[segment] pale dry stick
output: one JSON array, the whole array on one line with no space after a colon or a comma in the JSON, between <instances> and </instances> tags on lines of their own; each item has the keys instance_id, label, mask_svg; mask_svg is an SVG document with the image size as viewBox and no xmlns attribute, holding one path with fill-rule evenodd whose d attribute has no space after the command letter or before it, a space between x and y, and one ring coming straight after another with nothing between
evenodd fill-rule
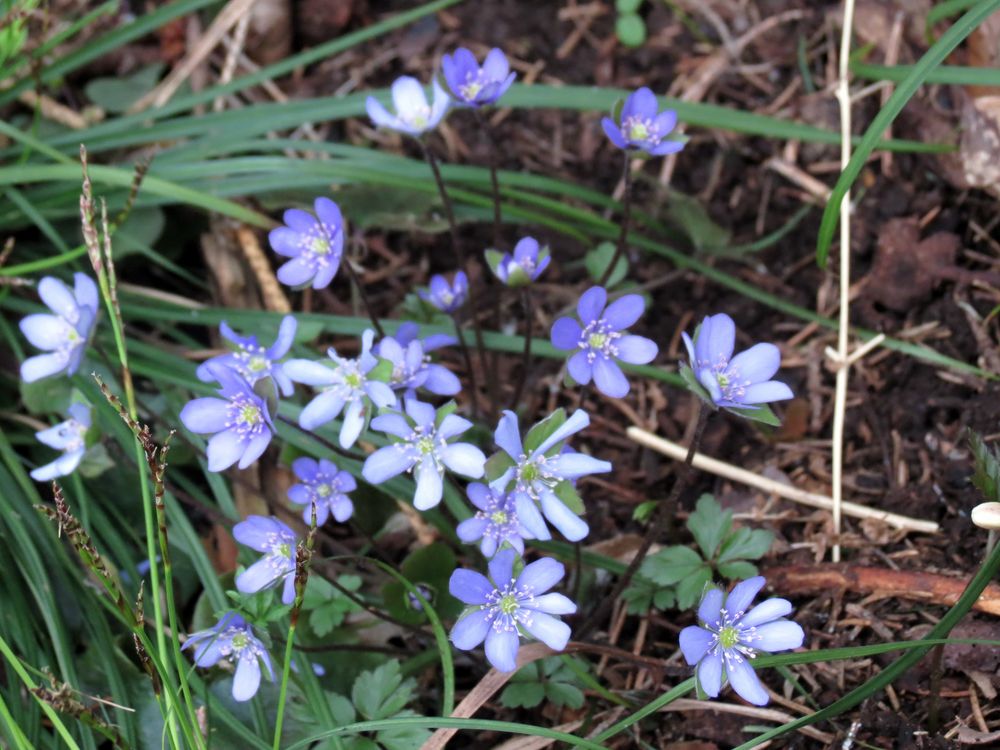
<instances>
[{"instance_id":1,"label":"pale dry stick","mask_svg":"<svg viewBox=\"0 0 1000 750\"><path fill-rule=\"evenodd\" d=\"M904 14L903 10L897 10L894 16L887 45L884 63L887 66L894 66L898 64L902 37ZM884 150L880 157L882 174L887 177L891 176L893 155L891 150ZM880 103L884 108L893 91L892 85L881 90ZM887 140L893 138L892 127L890 123L883 136Z\"/></svg>"},{"instance_id":2,"label":"pale dry stick","mask_svg":"<svg viewBox=\"0 0 1000 750\"><path fill-rule=\"evenodd\" d=\"M792 182L812 196L816 202L825 204L829 199L831 190L827 185L806 172L794 164L780 157L771 157L764 162L764 167L777 173Z\"/></svg>"},{"instance_id":3,"label":"pale dry stick","mask_svg":"<svg viewBox=\"0 0 1000 750\"><path fill-rule=\"evenodd\" d=\"M232 37L231 44L227 44L226 54L221 72L217 84L222 85L228 84L234 75L240 55L245 45L252 14L248 12L238 20ZM213 111L218 112L224 111L225 103L225 98L219 95L213 103Z\"/></svg>"},{"instance_id":4,"label":"pale dry stick","mask_svg":"<svg viewBox=\"0 0 1000 750\"><path fill-rule=\"evenodd\" d=\"M37 93L33 90L26 90L18 95L18 99L25 105L33 108L37 107L44 118L65 126L74 130L81 130L92 124L87 118L46 95ZM99 118L92 118L96 120L104 119L103 109Z\"/></svg>"},{"instance_id":5,"label":"pale dry stick","mask_svg":"<svg viewBox=\"0 0 1000 750\"><path fill-rule=\"evenodd\" d=\"M834 501L829 497L787 485L697 452L692 464L695 468L808 506L831 511ZM894 528L921 533L937 533L941 530L937 523L870 508L851 502L843 502L842 509L846 515L863 519L868 518L878 520ZM626 429L627 436L639 444L652 449L675 460L683 460L688 449L638 427L632 426Z\"/></svg>"},{"instance_id":6,"label":"pale dry stick","mask_svg":"<svg viewBox=\"0 0 1000 750\"><path fill-rule=\"evenodd\" d=\"M836 373L832 438L832 517L834 540L832 548L832 560L839 563L841 556L840 539L843 504L843 459L846 400L850 369L848 357L850 314L850 230L851 192L848 188L840 203L839 304L837 355L833 361L839 366ZM844 13L839 60L839 71L836 96L840 106L841 140L841 168L845 169L851 158L851 100L848 82L848 66L855 5L854 0L844 0Z\"/></svg>"},{"instance_id":7,"label":"pale dry stick","mask_svg":"<svg viewBox=\"0 0 1000 750\"><path fill-rule=\"evenodd\" d=\"M130 107L126 114L134 114L150 107L161 107L168 101L190 75L205 59L234 25L243 17L249 15L256 0L231 0L216 17L200 39L196 47L172 70L170 74L153 89Z\"/></svg>"},{"instance_id":8,"label":"pale dry stick","mask_svg":"<svg viewBox=\"0 0 1000 750\"><path fill-rule=\"evenodd\" d=\"M261 289L261 293L267 309L274 312L291 313L291 306L281 286L278 281L267 257L261 247L255 232L246 226L239 226L236 231L237 239L247 261Z\"/></svg>"},{"instance_id":9,"label":"pale dry stick","mask_svg":"<svg viewBox=\"0 0 1000 750\"><path fill-rule=\"evenodd\" d=\"M683 698L678 698L662 708L662 712L682 711L681 712L705 710L731 714L748 717L781 724L793 721L793 716L783 711L774 709L712 701L712 702ZM833 742L834 736L812 727L806 726L798 730L804 735L817 740L828 746Z\"/></svg>"}]
</instances>

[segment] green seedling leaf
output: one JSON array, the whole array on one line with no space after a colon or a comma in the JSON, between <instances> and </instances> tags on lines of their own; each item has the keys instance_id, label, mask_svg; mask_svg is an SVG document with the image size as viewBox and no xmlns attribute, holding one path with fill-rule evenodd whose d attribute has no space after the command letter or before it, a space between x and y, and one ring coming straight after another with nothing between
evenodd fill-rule
<instances>
[{"instance_id":1,"label":"green seedling leaf","mask_svg":"<svg viewBox=\"0 0 1000 750\"><path fill-rule=\"evenodd\" d=\"M616 35L623 45L633 48L641 46L645 41L647 36L646 26L643 20L638 14L632 13L626 13L618 16L616 23Z\"/></svg>"},{"instance_id":2,"label":"green seedling leaf","mask_svg":"<svg viewBox=\"0 0 1000 750\"><path fill-rule=\"evenodd\" d=\"M584 260L585 267L592 280L599 282L612 261L615 253L616 247L614 243L605 241L601 243L594 249L586 253ZM611 288L623 281L628 271L628 262L623 253L617 262L606 283L606 288Z\"/></svg>"},{"instance_id":3,"label":"green seedling leaf","mask_svg":"<svg viewBox=\"0 0 1000 750\"><path fill-rule=\"evenodd\" d=\"M705 559L713 560L720 545L730 530L732 523L732 511L724 511L712 495L705 493L697 500L696 510L688 517L687 526L695 539Z\"/></svg>"},{"instance_id":4,"label":"green seedling leaf","mask_svg":"<svg viewBox=\"0 0 1000 750\"><path fill-rule=\"evenodd\" d=\"M746 408L726 407L726 411L742 418L761 423L770 426L777 427L781 427L781 422L773 412L768 405L761 405L751 408Z\"/></svg>"},{"instance_id":5,"label":"green seedling leaf","mask_svg":"<svg viewBox=\"0 0 1000 750\"><path fill-rule=\"evenodd\" d=\"M664 586L672 585L693 574L705 563L700 555L695 551L687 547L679 546L672 546L663 549L645 559L640 567L640 574L652 582Z\"/></svg>"},{"instance_id":6,"label":"green seedling leaf","mask_svg":"<svg viewBox=\"0 0 1000 750\"><path fill-rule=\"evenodd\" d=\"M738 560L756 560L764 556L769 550L773 540L773 535L770 531L759 529L738 528L728 537L723 544L718 560L720 565Z\"/></svg>"},{"instance_id":7,"label":"green seedling leaf","mask_svg":"<svg viewBox=\"0 0 1000 750\"><path fill-rule=\"evenodd\" d=\"M163 63L156 63L139 70L131 76L123 77L108 77L92 79L85 87L85 93L92 102L111 113L119 114L124 112L157 84L165 66Z\"/></svg>"},{"instance_id":8,"label":"green seedling leaf","mask_svg":"<svg viewBox=\"0 0 1000 750\"><path fill-rule=\"evenodd\" d=\"M713 221L704 207L695 197L676 191L671 191L666 206L666 219L672 224L677 226L690 240L696 250L703 251L713 248L728 247L732 238L731 233Z\"/></svg>"},{"instance_id":9,"label":"green seedling leaf","mask_svg":"<svg viewBox=\"0 0 1000 750\"><path fill-rule=\"evenodd\" d=\"M712 582L712 569L707 563L703 564L681 580L676 587L677 606L681 609L689 609L695 606L701 599L706 588Z\"/></svg>"},{"instance_id":10,"label":"green seedling leaf","mask_svg":"<svg viewBox=\"0 0 1000 750\"><path fill-rule=\"evenodd\" d=\"M581 515L585 512L585 508L582 498L576 489L570 481L562 481L557 484L554 489L554 493L571 511L577 515Z\"/></svg>"}]
</instances>

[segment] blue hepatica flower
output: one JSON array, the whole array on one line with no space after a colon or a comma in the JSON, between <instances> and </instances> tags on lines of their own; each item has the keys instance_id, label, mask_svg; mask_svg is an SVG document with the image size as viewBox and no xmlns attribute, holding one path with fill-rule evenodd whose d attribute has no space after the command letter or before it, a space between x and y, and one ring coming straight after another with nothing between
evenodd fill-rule
<instances>
[{"instance_id":1,"label":"blue hepatica flower","mask_svg":"<svg viewBox=\"0 0 1000 750\"><path fill-rule=\"evenodd\" d=\"M32 345L47 352L27 359L20 365L21 380L28 383L60 373L71 375L77 371L94 326L98 310L98 290L93 280L84 274L75 272L73 290L56 277L45 277L38 283L38 291L42 300L53 314L31 314L22 319L19 325L25 336Z\"/></svg>"},{"instance_id":2,"label":"blue hepatica flower","mask_svg":"<svg viewBox=\"0 0 1000 750\"><path fill-rule=\"evenodd\" d=\"M417 388L422 388L436 395L453 396L461 390L461 384L456 375L442 365L431 362L425 351L423 343L419 338L413 338L405 346L396 338L388 336L380 341L376 350L378 355L393 364L389 384L394 390L404 390L408 396L413 396Z\"/></svg>"},{"instance_id":3,"label":"blue hepatica flower","mask_svg":"<svg viewBox=\"0 0 1000 750\"><path fill-rule=\"evenodd\" d=\"M792 605L786 599L772 598L747 611L753 599L765 584L764 577L758 576L738 583L726 597L720 589L712 588L704 595L698 610L699 626L684 627L679 636L681 650L688 664L696 667L696 677L703 691L712 698L719 696L723 682L728 680L738 695L754 705L767 705L769 697L750 663L757 653L783 651L801 647L805 631L796 623L783 618L792 612Z\"/></svg>"},{"instance_id":4,"label":"blue hepatica flower","mask_svg":"<svg viewBox=\"0 0 1000 750\"><path fill-rule=\"evenodd\" d=\"M643 313L645 304L643 298L636 294L624 295L607 306L607 292L602 286L590 287L581 297L577 307L580 322L566 316L556 320L551 330L551 343L558 349L576 351L567 362L568 372L576 382L585 385L593 379L596 388L606 395L617 398L625 396L630 390L629 383L615 360L633 364L646 364L656 357L659 348L652 340L625 332Z\"/></svg>"},{"instance_id":5,"label":"blue hepatica flower","mask_svg":"<svg viewBox=\"0 0 1000 750\"><path fill-rule=\"evenodd\" d=\"M241 336L236 333L223 321L220 326L221 335L237 347L234 352L213 357L207 360L198 367L196 373L198 378L205 383L216 380L211 371L212 366L225 366L236 371L251 385L264 378L271 377L284 396L292 395L294 388L293 383L284 372L281 364L277 361L287 354L293 342L297 326L296 320L292 315L283 317L275 343L266 348L259 344L255 335Z\"/></svg>"},{"instance_id":6,"label":"blue hepatica flower","mask_svg":"<svg viewBox=\"0 0 1000 750\"><path fill-rule=\"evenodd\" d=\"M379 484L406 471L414 471L416 482L414 505L419 511L437 506L443 496L443 474L446 468L460 475L475 479L483 476L486 459L483 452L470 443L448 442L473 426L469 421L450 412L451 405L437 410L432 406L412 398L405 398L405 414L398 412L379 415L372 420L372 428L397 438L397 442L378 449L366 459L361 474L370 484Z\"/></svg>"},{"instance_id":7,"label":"blue hepatica flower","mask_svg":"<svg viewBox=\"0 0 1000 750\"><path fill-rule=\"evenodd\" d=\"M519 522L513 496L500 492L482 483L474 482L467 486L467 496L477 509L474 516L461 522L456 529L457 535L463 542L472 543L479 541L481 551L485 557L491 558L503 544L507 543L520 554L524 553L524 539L532 539L532 534Z\"/></svg>"},{"instance_id":8,"label":"blue hepatica flower","mask_svg":"<svg viewBox=\"0 0 1000 750\"><path fill-rule=\"evenodd\" d=\"M303 516L304 522L311 525L312 511L312 503L316 505L316 526L324 525L331 513L338 522L346 522L353 515L354 506L347 493L356 490L356 482L353 476L347 472L339 469L334 463L325 459L315 460L308 457L301 457L292 462L292 469L299 482L291 486L288 491L288 497L294 503L305 506Z\"/></svg>"},{"instance_id":9,"label":"blue hepatica flower","mask_svg":"<svg viewBox=\"0 0 1000 750\"><path fill-rule=\"evenodd\" d=\"M236 586L239 592L251 594L284 582L281 601L287 605L294 601L295 593L294 578L295 580L296 537L292 529L276 518L251 515L245 520L234 525L232 532L236 541L264 554L262 558L238 575L236 579Z\"/></svg>"},{"instance_id":10,"label":"blue hepatica flower","mask_svg":"<svg viewBox=\"0 0 1000 750\"><path fill-rule=\"evenodd\" d=\"M238 462L238 468L244 469L260 457L272 439L274 428L266 401L254 392L251 385L235 371L223 366L211 365L209 369L214 379L220 383L219 397L197 398L187 403L180 413L180 419L189 431L200 434L213 434L207 445L208 469L214 472L221 471Z\"/></svg>"},{"instance_id":11,"label":"blue hepatica flower","mask_svg":"<svg viewBox=\"0 0 1000 750\"><path fill-rule=\"evenodd\" d=\"M442 59L442 68L445 79L452 93L459 104L474 108L494 104L509 88L516 78L516 73L511 73L509 63L503 52L497 48L490 49L481 68L471 50L460 47L451 55L444 55Z\"/></svg>"},{"instance_id":12,"label":"blue hepatica flower","mask_svg":"<svg viewBox=\"0 0 1000 750\"><path fill-rule=\"evenodd\" d=\"M499 279L506 285L514 288L524 286L536 280L548 266L551 260L548 247L541 248L537 240L531 237L524 237L517 243L512 254L508 252L502 255L496 250L486 250L487 263Z\"/></svg>"},{"instance_id":13,"label":"blue hepatica flower","mask_svg":"<svg viewBox=\"0 0 1000 750\"><path fill-rule=\"evenodd\" d=\"M495 441L509 457L512 465L490 485L495 489L512 493L519 522L537 539L546 540L551 538L545 518L570 541L579 541L589 533L589 525L564 503L557 494L562 483L570 483L588 474L611 472L612 464L578 452L562 452L562 442L589 425L589 415L578 409L545 439L528 453L522 445L517 415L511 411L504 411L495 433Z\"/></svg>"},{"instance_id":14,"label":"blue hepatica flower","mask_svg":"<svg viewBox=\"0 0 1000 750\"><path fill-rule=\"evenodd\" d=\"M419 290L418 293L421 298L439 310L448 314L452 314L462 307L467 300L469 288L467 276L464 271L457 271L451 284L441 275L435 275L431 277L428 288Z\"/></svg>"},{"instance_id":15,"label":"blue hepatica flower","mask_svg":"<svg viewBox=\"0 0 1000 750\"><path fill-rule=\"evenodd\" d=\"M194 648L194 661L198 667L211 667L223 659L237 663L232 688L233 699L241 702L249 700L257 693L261 679L260 661L264 664L270 680L274 681L274 672L270 657L264 645L255 635L252 627L238 614L230 612L222 616L216 625L206 630L196 632L188 636L183 649Z\"/></svg>"},{"instance_id":16,"label":"blue hepatica flower","mask_svg":"<svg viewBox=\"0 0 1000 750\"><path fill-rule=\"evenodd\" d=\"M366 109L369 116L376 125L412 135L417 137L427 130L435 128L444 116L451 100L435 78L432 82L433 103L429 104L423 87L414 77L402 76L394 81L391 88L392 98L397 113L391 114L374 96L369 96L366 101Z\"/></svg>"},{"instance_id":17,"label":"blue hepatica flower","mask_svg":"<svg viewBox=\"0 0 1000 750\"><path fill-rule=\"evenodd\" d=\"M602 126L605 133L615 146L622 149L644 151L653 156L660 156L680 151L685 146L684 141L666 139L677 123L677 112L667 109L660 114L656 97L649 88L642 87L628 96L620 112L620 120L617 124L609 117L602 118Z\"/></svg>"},{"instance_id":18,"label":"blue hepatica flower","mask_svg":"<svg viewBox=\"0 0 1000 750\"><path fill-rule=\"evenodd\" d=\"M685 332L683 336L692 369L701 385L707 390L713 402L720 407L751 407L775 401L791 399L795 396L786 384L771 379L780 367L781 356L778 347L770 343L760 343L733 357L735 342L735 323L727 314L717 314L706 317L696 332L694 340Z\"/></svg>"},{"instance_id":19,"label":"blue hepatica flower","mask_svg":"<svg viewBox=\"0 0 1000 750\"><path fill-rule=\"evenodd\" d=\"M30 476L37 481L46 481L71 474L79 465L86 451L85 435L91 425L91 410L88 404L74 403L68 407L69 419L54 426L36 433L36 439L49 447L63 451L62 455L51 463L39 467L30 472Z\"/></svg>"},{"instance_id":20,"label":"blue hepatica flower","mask_svg":"<svg viewBox=\"0 0 1000 750\"><path fill-rule=\"evenodd\" d=\"M381 408L396 404L396 397L388 384L368 377L379 361L371 352L375 332L367 329L362 336L362 351L357 359L341 358L332 347L327 352L335 367L330 367L321 362L301 359L291 359L284 364L285 373L294 381L320 388L322 392L306 405L300 414L299 423L304 429L312 430L337 417L343 409L344 416L339 438L341 447L350 448L359 436L364 426L370 402Z\"/></svg>"},{"instance_id":21,"label":"blue hepatica flower","mask_svg":"<svg viewBox=\"0 0 1000 750\"><path fill-rule=\"evenodd\" d=\"M485 641L485 656L495 668L503 672L513 671L516 667L516 658L522 634L530 635L556 651L564 650L569 640L571 629L557 616L576 613L576 605L565 595L547 592L565 576L565 567L551 558L543 558L527 565L515 579L513 572L515 550L507 549L499 552L488 564L490 579L475 571L461 568L453 572L449 584L450 594L471 607L452 628L450 637L456 648L469 651Z\"/></svg>"},{"instance_id":22,"label":"blue hepatica flower","mask_svg":"<svg viewBox=\"0 0 1000 750\"><path fill-rule=\"evenodd\" d=\"M273 250L280 255L291 259L282 265L277 272L277 278L285 285L297 287L311 284L314 289L321 289L328 286L338 271L343 253L344 235L343 219L338 205L328 198L320 197L314 201L315 215L300 209L287 209L283 215L284 225L269 232L269 241Z\"/></svg>"}]
</instances>

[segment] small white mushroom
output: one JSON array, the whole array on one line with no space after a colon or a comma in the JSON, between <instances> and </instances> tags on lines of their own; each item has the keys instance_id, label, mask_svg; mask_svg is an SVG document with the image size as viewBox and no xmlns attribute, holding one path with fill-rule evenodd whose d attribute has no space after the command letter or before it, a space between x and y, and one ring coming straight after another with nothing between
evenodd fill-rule
<instances>
[{"instance_id":1,"label":"small white mushroom","mask_svg":"<svg viewBox=\"0 0 1000 750\"><path fill-rule=\"evenodd\" d=\"M971 514L972 523L977 526L991 531L1000 529L1000 502L987 502L979 505L972 509Z\"/></svg>"}]
</instances>

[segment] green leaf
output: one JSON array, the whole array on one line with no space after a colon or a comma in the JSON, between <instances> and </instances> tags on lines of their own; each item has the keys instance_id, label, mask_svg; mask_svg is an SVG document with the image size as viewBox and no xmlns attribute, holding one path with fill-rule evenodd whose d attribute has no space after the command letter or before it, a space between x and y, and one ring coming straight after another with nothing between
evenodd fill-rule
<instances>
[{"instance_id":1,"label":"green leaf","mask_svg":"<svg viewBox=\"0 0 1000 750\"><path fill-rule=\"evenodd\" d=\"M376 736L378 744L387 750L420 750L432 734L431 730L421 727L395 727L379 731ZM401 711L396 717L419 716L413 711Z\"/></svg>"},{"instance_id":2,"label":"green leaf","mask_svg":"<svg viewBox=\"0 0 1000 750\"><path fill-rule=\"evenodd\" d=\"M678 374L680 375L688 389L693 393L712 409L717 411L717 407L706 389L701 384L693 370L686 363L682 363L679 367Z\"/></svg>"},{"instance_id":3,"label":"green leaf","mask_svg":"<svg viewBox=\"0 0 1000 750\"><path fill-rule=\"evenodd\" d=\"M554 488L554 493L575 515L582 515L585 511L585 507L582 498L574 486L570 481L566 480L558 483Z\"/></svg>"},{"instance_id":4,"label":"green leaf","mask_svg":"<svg viewBox=\"0 0 1000 750\"><path fill-rule=\"evenodd\" d=\"M98 443L87 450L78 468L78 470L83 478L92 479L97 477L109 470L115 468L116 464L111 457L103 443Z\"/></svg>"},{"instance_id":5,"label":"green leaf","mask_svg":"<svg viewBox=\"0 0 1000 750\"><path fill-rule=\"evenodd\" d=\"M355 721L356 715L355 708L349 699L339 694L331 692L327 692L326 697L333 717L338 726L343 726L349 724Z\"/></svg>"},{"instance_id":6,"label":"green leaf","mask_svg":"<svg viewBox=\"0 0 1000 750\"><path fill-rule=\"evenodd\" d=\"M718 225L713 221L704 207L695 197L676 191L671 191L666 206L666 219L672 224L678 226L689 239L696 250L703 251L713 248L727 247L732 237L731 232Z\"/></svg>"},{"instance_id":7,"label":"green leaf","mask_svg":"<svg viewBox=\"0 0 1000 750\"><path fill-rule=\"evenodd\" d=\"M499 451L491 456L487 461L485 468L485 475L487 483L491 483L500 477L509 469L515 465L515 460L504 451Z\"/></svg>"},{"instance_id":8,"label":"green leaf","mask_svg":"<svg viewBox=\"0 0 1000 750\"><path fill-rule=\"evenodd\" d=\"M93 103L112 113L122 113L156 85L165 66L163 63L155 63L139 70L131 76L96 78L90 81L84 89L87 96Z\"/></svg>"},{"instance_id":9,"label":"green leaf","mask_svg":"<svg viewBox=\"0 0 1000 750\"><path fill-rule=\"evenodd\" d=\"M763 404L755 407L725 407L726 411L743 418L771 426L777 427L781 427L781 422L773 412L768 405Z\"/></svg>"},{"instance_id":10,"label":"green leaf","mask_svg":"<svg viewBox=\"0 0 1000 750\"><path fill-rule=\"evenodd\" d=\"M72 385L70 379L63 377L49 377L30 383L18 380L21 398L25 407L30 414L40 415L56 413L65 413L71 403Z\"/></svg>"},{"instance_id":11,"label":"green leaf","mask_svg":"<svg viewBox=\"0 0 1000 750\"><path fill-rule=\"evenodd\" d=\"M743 527L735 530L724 542L718 560L719 564L740 560L756 560L764 556L769 550L773 540L773 534L769 531L761 529L751 529Z\"/></svg>"},{"instance_id":12,"label":"green leaf","mask_svg":"<svg viewBox=\"0 0 1000 750\"><path fill-rule=\"evenodd\" d=\"M652 602L655 608L662 611L675 607L675 590L671 588L661 588L654 595Z\"/></svg>"},{"instance_id":13,"label":"green leaf","mask_svg":"<svg viewBox=\"0 0 1000 750\"><path fill-rule=\"evenodd\" d=\"M659 501L651 500L653 501L646 501L637 505L633 511L632 516L633 520L640 522L646 522L659 503Z\"/></svg>"},{"instance_id":14,"label":"green leaf","mask_svg":"<svg viewBox=\"0 0 1000 750\"><path fill-rule=\"evenodd\" d=\"M484 253L486 262L489 267L496 275L504 254L498 250L490 248L492 249L486 249Z\"/></svg>"},{"instance_id":15,"label":"green leaf","mask_svg":"<svg viewBox=\"0 0 1000 750\"><path fill-rule=\"evenodd\" d=\"M744 580L758 575L758 568L751 563L743 560L740 560L731 562L719 564L717 568L720 575L731 580Z\"/></svg>"},{"instance_id":16,"label":"green leaf","mask_svg":"<svg viewBox=\"0 0 1000 750\"><path fill-rule=\"evenodd\" d=\"M615 244L609 241L601 242L595 249L586 253L584 259L585 268L593 281L599 282L612 261L616 250ZM624 279L628 271L628 262L624 252L617 262L613 271L605 284L606 288L612 288Z\"/></svg>"},{"instance_id":17,"label":"green leaf","mask_svg":"<svg viewBox=\"0 0 1000 750\"><path fill-rule=\"evenodd\" d=\"M550 681L545 684L544 689L545 695L554 705L562 707L563 706L573 709L579 709L583 706L585 697L582 691L575 686L566 682L558 681Z\"/></svg>"},{"instance_id":18,"label":"green leaf","mask_svg":"<svg viewBox=\"0 0 1000 750\"><path fill-rule=\"evenodd\" d=\"M647 33L646 26L643 20L638 14L632 13L620 14L616 21L616 35L623 45L630 47L638 47L642 45L646 39Z\"/></svg>"},{"instance_id":19,"label":"green leaf","mask_svg":"<svg viewBox=\"0 0 1000 750\"><path fill-rule=\"evenodd\" d=\"M617 13L621 14L636 13L644 0L616 0L615 6Z\"/></svg>"},{"instance_id":20,"label":"green leaf","mask_svg":"<svg viewBox=\"0 0 1000 750\"><path fill-rule=\"evenodd\" d=\"M969 444L974 460L974 473L971 479L972 483L983 495L986 500L995 502L1000 501L1000 458L997 451L987 446L978 434L969 430Z\"/></svg>"},{"instance_id":21,"label":"green leaf","mask_svg":"<svg viewBox=\"0 0 1000 750\"><path fill-rule=\"evenodd\" d=\"M663 586L672 585L695 573L705 563L696 551L684 546L672 546L663 549L645 559L640 567L640 574L652 582Z\"/></svg>"},{"instance_id":22,"label":"green leaf","mask_svg":"<svg viewBox=\"0 0 1000 750\"><path fill-rule=\"evenodd\" d=\"M712 570L706 563L688 575L678 583L676 588L677 606L681 609L690 609L700 601L706 587L712 580Z\"/></svg>"},{"instance_id":23,"label":"green leaf","mask_svg":"<svg viewBox=\"0 0 1000 750\"><path fill-rule=\"evenodd\" d=\"M540 446L543 442L560 428L566 422L567 416L564 408L558 408L551 414L544 419L534 425L528 432L524 439L524 447L526 453L530 453ZM552 447L550 453L557 450L561 447L558 445Z\"/></svg>"},{"instance_id":24,"label":"green leaf","mask_svg":"<svg viewBox=\"0 0 1000 750\"><path fill-rule=\"evenodd\" d=\"M371 720L390 718L399 712L411 699L416 684L413 679L403 680L398 660L391 660L371 671L362 672L356 680L352 688L352 700L357 711L364 719Z\"/></svg>"},{"instance_id":25,"label":"green leaf","mask_svg":"<svg viewBox=\"0 0 1000 750\"><path fill-rule=\"evenodd\" d=\"M500 698L503 705L508 708L533 708L539 705L545 697L545 688L540 682L510 682L502 692Z\"/></svg>"},{"instance_id":26,"label":"green leaf","mask_svg":"<svg viewBox=\"0 0 1000 750\"><path fill-rule=\"evenodd\" d=\"M699 497L695 510L689 517L686 525L694 537L705 559L710 560L714 558L719 546L731 528L733 514L730 510L724 511L712 495L707 493Z\"/></svg>"},{"instance_id":27,"label":"green leaf","mask_svg":"<svg viewBox=\"0 0 1000 750\"><path fill-rule=\"evenodd\" d=\"M133 210L129 215L126 221L114 234L114 254L115 260L136 252L146 252L155 245L162 235L166 222L165 214L159 207L141 207Z\"/></svg>"}]
</instances>

